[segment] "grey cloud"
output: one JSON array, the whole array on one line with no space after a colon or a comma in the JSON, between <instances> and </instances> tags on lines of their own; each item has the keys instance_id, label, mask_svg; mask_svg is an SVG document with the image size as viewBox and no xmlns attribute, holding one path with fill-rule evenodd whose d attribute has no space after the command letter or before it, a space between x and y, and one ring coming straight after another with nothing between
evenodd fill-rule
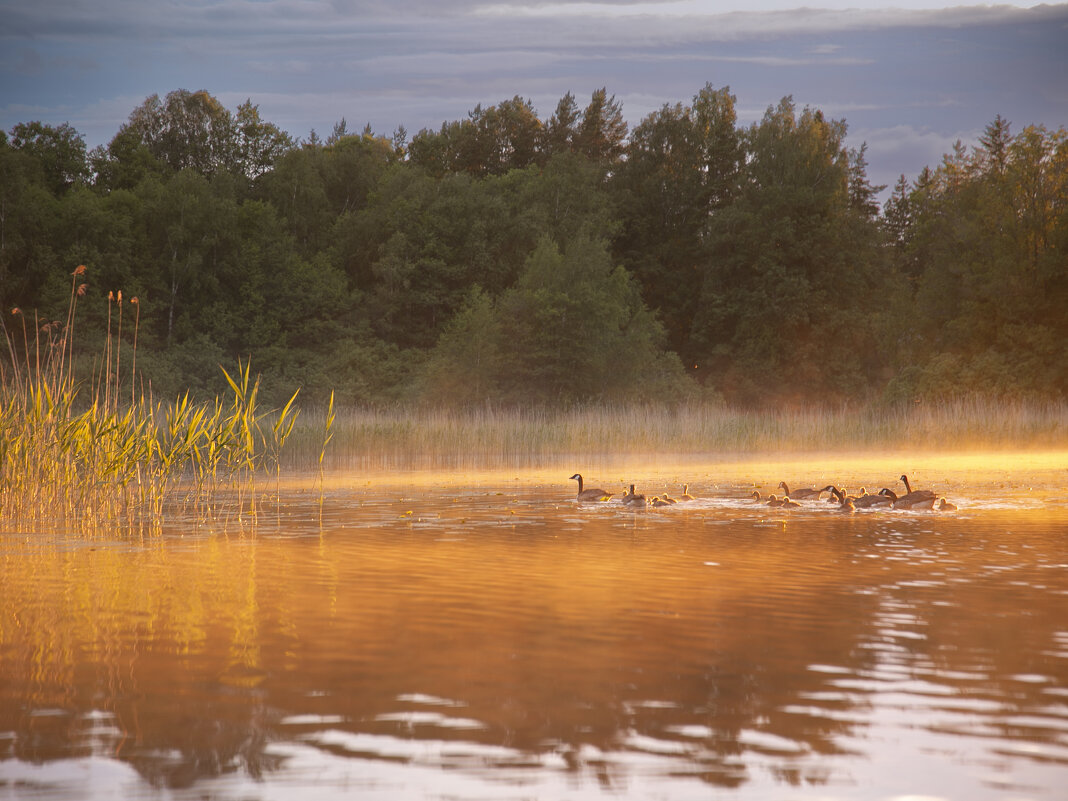
<instances>
[{"instance_id":1,"label":"grey cloud","mask_svg":"<svg viewBox=\"0 0 1068 801\"><path fill-rule=\"evenodd\" d=\"M866 154L869 165L868 173L871 184L887 186L887 191L883 192L884 199L903 173L908 181L913 181L924 165L934 167L941 163L943 155L951 151L955 142L976 143L982 129L956 130L945 132L903 125L880 129L866 129L854 131L853 136L857 142L865 142L869 145ZM906 169L898 167L902 165L911 165Z\"/></svg>"},{"instance_id":2,"label":"grey cloud","mask_svg":"<svg viewBox=\"0 0 1068 801\"><path fill-rule=\"evenodd\" d=\"M1007 6L974 6L935 10L874 9L819 10L806 8L778 11L659 16L645 15L603 17L598 14L526 17L504 12L485 14L485 4L465 0L388 3L359 0L312 2L305 0L277 0L268 3L228 0L210 4L178 1L145 3L141 0L106 0L90 4L55 1L9 5L3 12L2 38L91 37L115 40L138 36L166 40L196 36L211 39L284 35L288 37L317 36L336 38L372 30L397 33L462 18L467 25L452 28L454 37L467 26L489 26L498 31L519 30L544 36L576 38L586 41L614 37L621 44L651 40L702 41L727 41L739 38L914 26L955 28L962 25L991 24L1042 18L1064 18L1055 5L1024 9Z\"/></svg>"},{"instance_id":3,"label":"grey cloud","mask_svg":"<svg viewBox=\"0 0 1068 801\"><path fill-rule=\"evenodd\" d=\"M692 15L607 17L577 13L583 5L573 3L566 17L484 14L486 3L467 0L405 3L341 0L331 2L223 0L208 2L121 0L22 3L0 0L0 128L30 119L72 123L92 145L107 141L145 96L179 88L206 89L231 108L250 97L265 117L297 136L327 129L344 115L355 128L367 122L384 134L403 124L410 132L464 117L476 104L489 105L517 95L530 99L543 117L551 113L561 95L571 90L581 102L602 85L616 95L631 126L665 104L688 103L705 83L732 88L742 125L756 121L785 95L849 122L851 145L867 141L870 170L875 183L892 183L901 171L913 177L925 164L935 164L957 137L977 132L999 112L1019 127L1037 121L1054 128L1068 123L1068 50L1064 46L1068 4L1032 8L976 7L921 11L810 10Z\"/></svg>"}]
</instances>

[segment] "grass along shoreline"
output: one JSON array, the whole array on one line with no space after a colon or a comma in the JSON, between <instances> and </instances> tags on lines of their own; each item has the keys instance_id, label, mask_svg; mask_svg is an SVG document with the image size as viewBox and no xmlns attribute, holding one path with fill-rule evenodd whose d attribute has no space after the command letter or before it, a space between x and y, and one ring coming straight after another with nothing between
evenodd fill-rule
<instances>
[{"instance_id":1,"label":"grass along shoreline","mask_svg":"<svg viewBox=\"0 0 1068 801\"><path fill-rule=\"evenodd\" d=\"M754 412L707 405L675 407L602 405L559 411L536 409L417 410L400 408L380 410L338 408L331 427L332 442L325 463L331 469L447 467L529 465L571 455L650 455L690 457L714 454L785 454L880 451L936 452L1068 449L1068 404L1009 402L970 399L892 409L875 407ZM292 433L285 466L291 469L310 469L319 455L326 418L314 411L304 411Z\"/></svg>"}]
</instances>

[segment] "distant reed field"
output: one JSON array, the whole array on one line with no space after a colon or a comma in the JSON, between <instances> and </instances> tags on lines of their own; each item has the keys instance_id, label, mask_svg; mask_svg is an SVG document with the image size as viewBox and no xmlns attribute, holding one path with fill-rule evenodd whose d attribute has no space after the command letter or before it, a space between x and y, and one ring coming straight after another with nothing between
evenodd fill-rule
<instances>
[{"instance_id":1,"label":"distant reed field","mask_svg":"<svg viewBox=\"0 0 1068 801\"><path fill-rule=\"evenodd\" d=\"M357 468L361 466L411 466L524 465L571 455L653 455L689 457L736 454L794 454L808 452L918 451L927 453L1000 449L1060 449L1068 447L1068 403L1011 403L975 399L911 405L906 408L867 407L863 408L747 411L708 405L675 407L602 405L570 410L488 408L468 411L395 409L387 410L337 409L328 464L335 468ZM306 410L293 433L290 454L295 467L311 462L318 456L324 425L321 414Z\"/></svg>"}]
</instances>

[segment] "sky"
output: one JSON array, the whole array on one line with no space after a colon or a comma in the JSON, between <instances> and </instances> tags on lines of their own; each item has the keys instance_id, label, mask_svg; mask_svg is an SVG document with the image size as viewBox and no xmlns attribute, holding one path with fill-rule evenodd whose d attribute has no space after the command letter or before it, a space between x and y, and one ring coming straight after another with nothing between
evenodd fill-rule
<instances>
[{"instance_id":1,"label":"sky","mask_svg":"<svg viewBox=\"0 0 1068 801\"><path fill-rule=\"evenodd\" d=\"M233 111L247 99L258 106L262 118L303 139L314 129L324 138L343 117L350 132L370 128L387 137L402 125L410 135L518 95L531 101L542 119L549 118L560 98L571 91L581 107L602 86L619 101L631 127L665 104L688 103L707 84L731 89L741 125L753 124L785 96L848 124L848 146L866 145L871 183L893 185L901 174L912 181L925 166L935 167L958 139L971 147L997 114L1008 120L1014 133L1031 124L1068 128L1068 3L949 6L927 0L814 0L806 7L789 0L640 0L636 2L541 2L529 0L0 0L0 128L8 132L18 122L68 123L83 134L88 148L107 143L144 98L180 89L208 91Z\"/></svg>"}]
</instances>

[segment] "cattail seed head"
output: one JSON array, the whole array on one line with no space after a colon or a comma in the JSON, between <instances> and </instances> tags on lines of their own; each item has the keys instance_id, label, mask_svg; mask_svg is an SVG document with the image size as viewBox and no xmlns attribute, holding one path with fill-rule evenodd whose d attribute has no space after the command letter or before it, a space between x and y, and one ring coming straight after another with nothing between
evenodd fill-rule
<instances>
[{"instance_id":1,"label":"cattail seed head","mask_svg":"<svg viewBox=\"0 0 1068 801\"><path fill-rule=\"evenodd\" d=\"M120 289L117 293L117 299L120 304L122 300L122 292Z\"/></svg>"},{"instance_id":2,"label":"cattail seed head","mask_svg":"<svg viewBox=\"0 0 1068 801\"><path fill-rule=\"evenodd\" d=\"M78 286L77 291L78 296L84 296L86 292L87 288L87 284L83 283Z\"/></svg>"},{"instance_id":3,"label":"cattail seed head","mask_svg":"<svg viewBox=\"0 0 1068 801\"><path fill-rule=\"evenodd\" d=\"M109 302L114 300L114 292L109 290L108 297Z\"/></svg>"},{"instance_id":4,"label":"cattail seed head","mask_svg":"<svg viewBox=\"0 0 1068 801\"><path fill-rule=\"evenodd\" d=\"M13 307L10 314L17 315L21 314L21 309L18 307Z\"/></svg>"},{"instance_id":5,"label":"cattail seed head","mask_svg":"<svg viewBox=\"0 0 1068 801\"><path fill-rule=\"evenodd\" d=\"M138 298L139 297L135 296L131 298L130 303L133 304L138 304L139 302Z\"/></svg>"},{"instance_id":6,"label":"cattail seed head","mask_svg":"<svg viewBox=\"0 0 1068 801\"><path fill-rule=\"evenodd\" d=\"M84 264L76 266L76 268L72 273L73 276L78 276L84 274L86 271L86 266Z\"/></svg>"}]
</instances>

